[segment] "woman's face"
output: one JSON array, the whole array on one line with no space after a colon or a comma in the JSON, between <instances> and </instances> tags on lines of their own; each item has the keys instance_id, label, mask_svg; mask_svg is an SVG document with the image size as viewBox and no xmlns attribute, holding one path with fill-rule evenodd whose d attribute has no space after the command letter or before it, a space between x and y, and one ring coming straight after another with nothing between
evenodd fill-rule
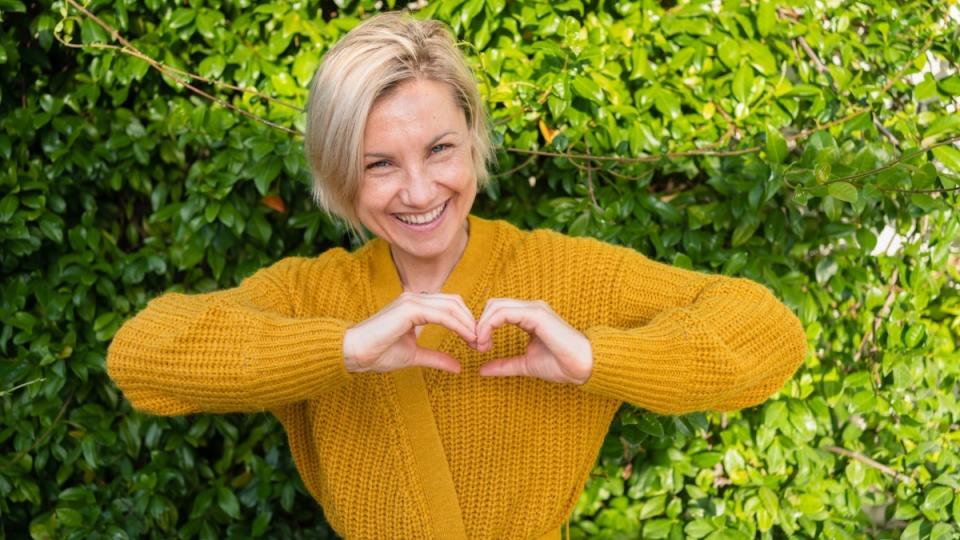
<instances>
[{"instance_id":1,"label":"woman's face","mask_svg":"<svg viewBox=\"0 0 960 540\"><path fill-rule=\"evenodd\" d=\"M357 216L371 232L391 244L395 256L409 256L420 259L433 259L463 245L465 221L476 195L476 180L471 158L471 139L464 112L456 102L451 87L445 83L428 80L414 80L405 82L377 101L370 110L364 133L364 169L357 200Z\"/></svg>"}]
</instances>

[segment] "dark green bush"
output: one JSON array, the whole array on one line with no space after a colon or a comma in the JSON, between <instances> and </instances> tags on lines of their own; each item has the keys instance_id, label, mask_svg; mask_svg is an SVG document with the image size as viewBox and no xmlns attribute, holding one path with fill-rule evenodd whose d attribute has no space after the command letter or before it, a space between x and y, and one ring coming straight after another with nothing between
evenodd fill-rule
<instances>
[{"instance_id":1,"label":"dark green bush","mask_svg":"<svg viewBox=\"0 0 960 540\"><path fill-rule=\"evenodd\" d=\"M771 287L803 319L811 345L807 365L769 403L737 413L660 418L626 406L617 418L573 516L573 536L609 538L956 537L960 534L958 335L960 331L958 174L960 10L956 2L733 2L524 2L453 0L428 4L420 13L448 21L466 45L494 119L501 170L477 204L476 213L625 244L674 265L753 278ZM313 207L300 136L306 86L325 49L376 7L370 0L298 3L93 1L85 6L129 43L129 49L71 3L0 0L0 292L0 537L68 538L131 537L332 537L319 508L301 487L278 424L267 415L154 418L133 412L103 372L105 347L120 324L164 290L208 291L231 286L261 267L290 254L310 255L350 242L346 230ZM236 109L277 124L281 130L242 115ZM211 79L189 79L176 68Z\"/></svg>"}]
</instances>

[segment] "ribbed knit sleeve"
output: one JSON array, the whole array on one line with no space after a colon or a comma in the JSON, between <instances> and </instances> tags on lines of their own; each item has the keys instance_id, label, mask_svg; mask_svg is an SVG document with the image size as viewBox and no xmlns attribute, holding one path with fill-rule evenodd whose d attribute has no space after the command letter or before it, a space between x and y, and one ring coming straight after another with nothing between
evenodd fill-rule
<instances>
[{"instance_id":1,"label":"ribbed knit sleeve","mask_svg":"<svg viewBox=\"0 0 960 540\"><path fill-rule=\"evenodd\" d=\"M594 363L590 377L582 387L586 391L625 401L659 414L680 414L707 410L730 411L759 404L780 388L803 362L806 354L806 336L800 320L764 286L748 279L705 274L681 269L653 261L631 250L627 250L615 284L616 312L624 319L613 326L597 326L585 330L593 348Z\"/></svg>"},{"instance_id":2,"label":"ribbed knit sleeve","mask_svg":"<svg viewBox=\"0 0 960 540\"><path fill-rule=\"evenodd\" d=\"M299 318L294 316L291 298L282 281L282 261L273 267L260 270L234 288L206 294L167 293L149 302L146 307L117 331L108 349L106 363L107 371L136 409L154 414L177 415L199 412L233 412L266 410L314 397L348 382L353 375L345 370L342 355L342 341L345 330L352 323L332 318Z\"/></svg>"}]
</instances>

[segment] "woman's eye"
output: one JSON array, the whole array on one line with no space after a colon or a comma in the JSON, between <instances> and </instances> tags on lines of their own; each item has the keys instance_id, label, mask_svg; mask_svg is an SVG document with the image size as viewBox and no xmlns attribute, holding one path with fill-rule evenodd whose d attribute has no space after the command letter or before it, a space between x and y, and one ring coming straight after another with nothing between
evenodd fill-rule
<instances>
[{"instance_id":1,"label":"woman's eye","mask_svg":"<svg viewBox=\"0 0 960 540\"><path fill-rule=\"evenodd\" d=\"M381 168L388 166L388 162L385 160L382 160L368 164L366 168L369 170L370 169Z\"/></svg>"},{"instance_id":2,"label":"woman's eye","mask_svg":"<svg viewBox=\"0 0 960 540\"><path fill-rule=\"evenodd\" d=\"M441 152L452 145L444 143L443 143L435 145L431 148L431 152L435 154L436 154Z\"/></svg>"}]
</instances>

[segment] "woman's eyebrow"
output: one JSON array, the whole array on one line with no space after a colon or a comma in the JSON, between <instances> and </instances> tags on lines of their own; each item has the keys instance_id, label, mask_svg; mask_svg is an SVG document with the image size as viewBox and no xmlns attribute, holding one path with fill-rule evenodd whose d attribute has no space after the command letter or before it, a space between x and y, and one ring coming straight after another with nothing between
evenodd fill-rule
<instances>
[{"instance_id":1,"label":"woman's eyebrow","mask_svg":"<svg viewBox=\"0 0 960 540\"><path fill-rule=\"evenodd\" d=\"M454 130L448 130L434 137L426 146L426 148L431 148L440 140L445 136L458 133ZM391 154L378 152L369 152L364 154L365 158L390 158L393 156Z\"/></svg>"},{"instance_id":2,"label":"woman's eyebrow","mask_svg":"<svg viewBox=\"0 0 960 540\"><path fill-rule=\"evenodd\" d=\"M444 137L451 134L455 134L457 132L453 130L448 130L434 137L426 146L427 149L431 148L440 140Z\"/></svg>"}]
</instances>

